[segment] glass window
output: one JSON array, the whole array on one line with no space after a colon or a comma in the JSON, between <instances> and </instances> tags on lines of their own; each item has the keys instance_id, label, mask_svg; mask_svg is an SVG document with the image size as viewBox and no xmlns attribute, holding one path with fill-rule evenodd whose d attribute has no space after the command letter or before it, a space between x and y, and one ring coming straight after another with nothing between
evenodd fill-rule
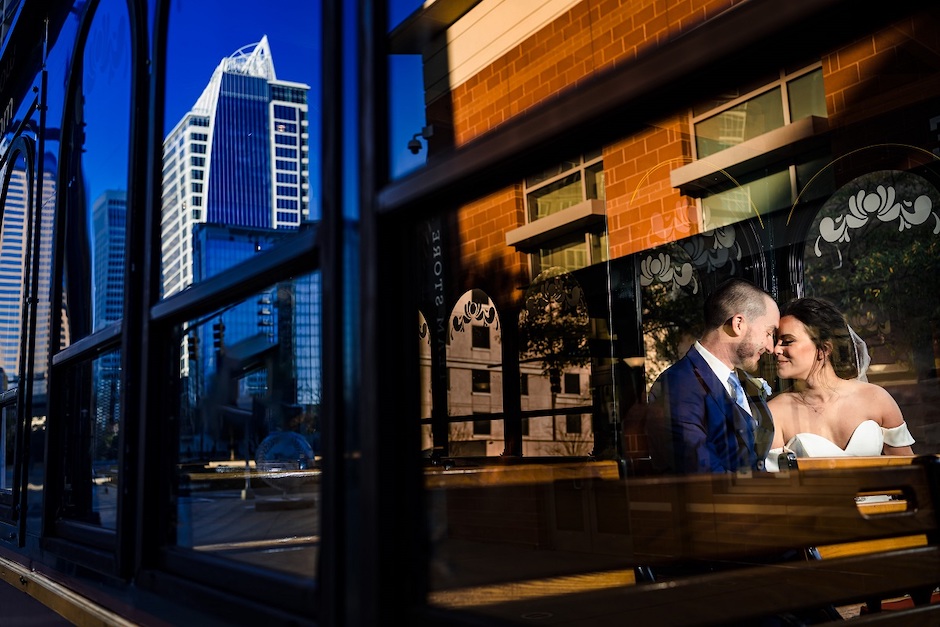
<instances>
[{"instance_id":1,"label":"glass window","mask_svg":"<svg viewBox=\"0 0 940 627\"><path fill-rule=\"evenodd\" d=\"M68 315L68 339L73 342L122 319L124 299L124 257L127 214L127 191L130 132L131 63L129 22L126 3L119 0L104 0L97 6L82 54L82 78L75 101L79 123L74 126L75 141L80 143L80 163L75 165L75 177L83 182L76 190L69 189L68 224L70 236L66 238L65 263L65 299Z\"/></svg>"},{"instance_id":2,"label":"glass window","mask_svg":"<svg viewBox=\"0 0 940 627\"><path fill-rule=\"evenodd\" d=\"M821 69L816 69L803 76L793 79L787 83L790 109L790 118L791 122L810 116L827 117L825 102L825 92L823 82L823 74Z\"/></svg>"},{"instance_id":3,"label":"glass window","mask_svg":"<svg viewBox=\"0 0 940 627\"><path fill-rule=\"evenodd\" d=\"M490 385L490 372L485 370L471 370L472 378L472 387L473 393L484 393L488 394L491 390Z\"/></svg>"},{"instance_id":4,"label":"glass window","mask_svg":"<svg viewBox=\"0 0 940 627\"><path fill-rule=\"evenodd\" d=\"M565 418L566 429L565 430L566 434L571 435L580 435L582 431L582 415L570 415Z\"/></svg>"},{"instance_id":5,"label":"glass window","mask_svg":"<svg viewBox=\"0 0 940 627\"><path fill-rule=\"evenodd\" d=\"M580 382L580 375L577 373L564 373L564 393L576 395L581 393Z\"/></svg>"},{"instance_id":6,"label":"glass window","mask_svg":"<svg viewBox=\"0 0 940 627\"><path fill-rule=\"evenodd\" d=\"M181 423L178 438L179 469L176 545L229 560L258 565L309 581L316 575L319 550L321 437L320 416L320 347L319 274L314 274L276 283L250 297L187 323L180 330L179 358Z\"/></svg>"},{"instance_id":7,"label":"glass window","mask_svg":"<svg viewBox=\"0 0 940 627\"><path fill-rule=\"evenodd\" d=\"M794 197L791 186L790 171L786 169L762 177L754 181L739 181L739 186L729 190L705 196L702 200L704 229L709 230L742 221L790 206Z\"/></svg>"},{"instance_id":8,"label":"glass window","mask_svg":"<svg viewBox=\"0 0 940 627\"><path fill-rule=\"evenodd\" d=\"M454 466L427 464L425 479L431 523L430 605L517 620L521 607L563 607L572 596L554 593L545 579L558 575L560 554L573 549L583 558L569 573L632 577L633 552L648 549L641 527L653 535L672 532L648 524L659 508L672 523L693 525L713 502L694 489L664 497L665 478L654 475L648 408L651 385L664 370L684 359L704 330L704 301L726 277L743 277L768 289L780 303L800 294L824 295L838 301L868 343L873 357L868 380L883 386L898 403L915 434L917 452L939 450L931 400L937 393L936 304L931 296L909 303L937 274L937 99L922 95L936 83L936 56L923 50L937 19L934 12L880 28L859 40L833 42L809 60L802 51L784 60L785 72L769 67L749 73L745 81L729 82L726 61L707 64L708 77L721 77L721 86L659 104L655 90L634 101L631 92L597 124L611 133L588 136L575 115L561 145L601 144L604 160L543 158L556 137L537 143L536 157L522 141L516 153L490 164L459 138L517 139L518 127L501 137L503 125L526 108L512 105L531 96L563 120L567 107L552 108L554 90L527 79L526 59L552 57L545 39L576 22L588 3L575 3L556 20L546 19L458 87L442 81L426 99L423 123L436 116L468 123L453 132L469 156L452 164L468 168L467 180L440 182L433 166L389 188L402 195L425 183L436 191L397 205L419 263L378 272L389 279L409 267L415 306L448 354L443 358L428 350L421 383L434 442L451 456L474 455L473 461L453 460ZM489 318L493 346L502 345L501 359L476 360L456 332L487 310L460 299L471 290L485 291L498 314ZM480 579L476 549L493 549L485 563L497 573L521 556L553 564L550 570L535 566L510 580L534 585L538 600L524 599L502 576ZM604 200L603 224L558 229L565 213L592 199ZM589 70L574 71L558 53L547 77L574 89L591 87ZM690 16L681 12L665 19L672 37L649 36L644 51L653 56L660 45L680 45ZM423 57L425 77L452 67L447 51L470 42L440 37L434 53ZM718 500L762 484L756 472L721 475ZM620 3L610 17L637 30L649 3ZM774 394L785 389L769 354L756 364L752 375L765 379ZM464 32L481 17L470 11L453 17L446 34ZM467 370L491 373L490 395L473 397L474 375ZM522 530L504 516L506 506L519 507L533 522ZM516 24L507 2L486 3L490 12ZM452 377L449 395L433 389L441 367ZM452 182L465 185L451 207L441 200ZM467 587L506 596L468 601ZM899 47L874 54L869 43L887 39ZM422 4L413 24L439 16ZM881 144L888 139L915 143L905 151ZM626 51L617 63L629 69L636 58ZM671 86L670 97L678 95L691 73ZM481 424L488 409L492 431L484 438ZM521 549L510 557L501 550L510 542ZM847 72L841 62L865 58ZM621 119L631 120L627 132L615 128Z\"/></svg>"},{"instance_id":9,"label":"glass window","mask_svg":"<svg viewBox=\"0 0 940 627\"><path fill-rule=\"evenodd\" d=\"M58 511L61 518L112 531L116 530L117 505L120 488L119 457L121 398L121 356L119 351L110 351L98 357L70 367L61 375L69 384L67 401L61 428L62 441L69 443L65 454L62 503Z\"/></svg>"},{"instance_id":10,"label":"glass window","mask_svg":"<svg viewBox=\"0 0 940 627\"><path fill-rule=\"evenodd\" d=\"M589 199L604 199L605 193L603 163L598 155L585 155L577 160L566 162L533 176L527 177L525 183L525 194L529 221L538 220L562 211Z\"/></svg>"},{"instance_id":11,"label":"glass window","mask_svg":"<svg viewBox=\"0 0 940 627\"><path fill-rule=\"evenodd\" d=\"M471 328L472 332L472 344L473 348L487 349L490 348L490 329L487 327L473 325Z\"/></svg>"},{"instance_id":12,"label":"glass window","mask_svg":"<svg viewBox=\"0 0 940 627\"><path fill-rule=\"evenodd\" d=\"M737 145L784 125L783 104L780 87L778 87L695 124L696 145L698 158L705 158L729 147Z\"/></svg>"},{"instance_id":13,"label":"glass window","mask_svg":"<svg viewBox=\"0 0 940 627\"><path fill-rule=\"evenodd\" d=\"M538 250L538 254L532 256L532 269L535 274L554 268L571 271L580 269L607 260L606 233L579 233L569 236L557 238Z\"/></svg>"},{"instance_id":14,"label":"glass window","mask_svg":"<svg viewBox=\"0 0 940 627\"><path fill-rule=\"evenodd\" d=\"M783 76L762 86L759 92L707 102L696 106L694 110L694 129L697 159L702 159L771 131L809 116L827 117L822 68L815 68L810 70Z\"/></svg>"}]
</instances>

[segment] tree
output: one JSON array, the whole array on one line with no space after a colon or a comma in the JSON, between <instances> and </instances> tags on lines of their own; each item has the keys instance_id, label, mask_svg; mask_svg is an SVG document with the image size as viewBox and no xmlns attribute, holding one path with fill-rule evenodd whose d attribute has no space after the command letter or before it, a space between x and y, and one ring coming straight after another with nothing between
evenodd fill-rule
<instances>
[{"instance_id":1,"label":"tree","mask_svg":"<svg viewBox=\"0 0 940 627\"><path fill-rule=\"evenodd\" d=\"M561 375L568 369L590 365L590 356L588 340L590 333L590 321L582 290L575 279L568 273L558 268L552 268L539 275L527 291L519 322L520 352L525 360L542 362L542 375L549 378L553 396L561 391Z\"/></svg>"}]
</instances>

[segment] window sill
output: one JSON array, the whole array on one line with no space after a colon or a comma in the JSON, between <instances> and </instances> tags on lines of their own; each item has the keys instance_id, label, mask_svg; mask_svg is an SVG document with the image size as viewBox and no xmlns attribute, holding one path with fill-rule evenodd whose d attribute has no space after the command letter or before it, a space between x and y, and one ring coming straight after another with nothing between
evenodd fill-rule
<instances>
[{"instance_id":1,"label":"window sill","mask_svg":"<svg viewBox=\"0 0 940 627\"><path fill-rule=\"evenodd\" d=\"M807 151L825 135L829 129L827 117L810 116L699 160L673 170L670 174L671 184L684 195L692 197L702 197L708 194L711 187L728 185L729 177L737 178L742 175L792 158Z\"/></svg>"},{"instance_id":2,"label":"window sill","mask_svg":"<svg viewBox=\"0 0 940 627\"><path fill-rule=\"evenodd\" d=\"M568 208L507 232L506 237L506 245L515 247L519 252L533 252L546 242L578 231L584 231L594 225L603 223L606 215L605 201L597 199L588 199Z\"/></svg>"}]
</instances>

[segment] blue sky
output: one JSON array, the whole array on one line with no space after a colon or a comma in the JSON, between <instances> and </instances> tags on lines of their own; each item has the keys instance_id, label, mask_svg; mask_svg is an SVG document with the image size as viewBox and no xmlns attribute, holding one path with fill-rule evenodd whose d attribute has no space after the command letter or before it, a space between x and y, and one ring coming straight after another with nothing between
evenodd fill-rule
<instances>
[{"instance_id":1,"label":"blue sky","mask_svg":"<svg viewBox=\"0 0 940 627\"><path fill-rule=\"evenodd\" d=\"M315 172L319 165L320 37L320 8L317 2L293 2L288 20L282 10L259 11L257 1L233 0L177 0L171 8L169 33L168 88L166 123L167 131L193 106L221 60L243 46L259 41L263 35L267 35L278 79L308 83L312 88L309 95L311 134L311 166ZM407 151L407 142L425 125L420 57L392 58L392 80L391 160L394 177L410 171L424 163L426 150L416 156ZM422 5L422 0L389 0L389 23L393 27ZM347 124L354 124L356 112L352 104L347 113ZM354 89L355 77L351 74L346 81L350 89ZM353 45L354 29L347 32L348 43ZM356 103L355 94L350 93L348 102ZM318 185L317 177L311 177L312 185Z\"/></svg>"},{"instance_id":2,"label":"blue sky","mask_svg":"<svg viewBox=\"0 0 940 627\"><path fill-rule=\"evenodd\" d=\"M313 207L319 206L320 128L320 76L321 72L320 3L307 1L273 2L260 11L257 0L175 0L169 10L167 73L167 92L164 134L175 125L196 102L221 60L244 46L255 43L267 36L278 79L310 84L309 105L311 178ZM126 147L122 156L120 142L113 142L114 123L128 119L129 59L121 59L124 70L123 76L102 77L100 87L117 95L99 94L86 112L90 142L96 142L86 160L86 172L93 190L126 187L125 174L114 165L126 159ZM414 156L407 149L407 143L425 124L420 57L393 57L390 65L392 86L391 155L393 177L409 172L424 163L426 150ZM116 35L119 41L127 26L122 0L103 0L95 26L102 34L96 38L102 48ZM356 118L355 63L350 63L346 77L347 101L347 137L352 137ZM422 0L389 0L389 22L393 27L422 5ZM92 56L100 67L109 66L125 47L94 53L86 52L86 75L97 67L87 60ZM351 19L347 25L347 56L355 53L355 24ZM347 152L346 171L356 173L355 152ZM355 180L349 180L346 197L355 198ZM355 142L348 142L347 151L355 147ZM347 5L354 8L355 0L347 0Z\"/></svg>"}]
</instances>

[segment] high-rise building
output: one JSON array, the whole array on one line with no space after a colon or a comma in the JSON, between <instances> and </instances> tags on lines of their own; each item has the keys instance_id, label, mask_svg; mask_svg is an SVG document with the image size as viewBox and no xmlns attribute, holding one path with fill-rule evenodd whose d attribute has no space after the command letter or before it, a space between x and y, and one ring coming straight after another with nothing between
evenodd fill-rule
<instances>
[{"instance_id":1,"label":"high-rise building","mask_svg":"<svg viewBox=\"0 0 940 627\"><path fill-rule=\"evenodd\" d=\"M52 211L37 211L30 216L29 205L28 180L33 173L25 167L25 163L21 158L12 164L3 207L3 227L0 233L0 366L7 381L16 381L20 371L23 304L27 287L27 270L31 265L29 238L39 229L39 254L36 260L39 265L38 294L42 300L50 294L49 280L52 258ZM48 153L43 161L45 170L42 178L41 203L43 207L50 205L55 197L55 180L56 158ZM36 321L36 354L43 354L48 348L50 336L50 320L40 315ZM46 363L38 358L33 365L35 394L45 394ZM30 221L39 220L39 224L29 228ZM63 341L68 342L67 331L63 336Z\"/></svg>"},{"instance_id":2,"label":"high-rise building","mask_svg":"<svg viewBox=\"0 0 940 627\"><path fill-rule=\"evenodd\" d=\"M124 311L124 270L127 203L125 190L106 190L94 202L92 208L93 233L95 238L93 268L94 282L92 288L94 292L93 319L94 330L99 330L121 319ZM95 427L99 432L96 443L105 435L114 432L119 417L121 393L121 354L113 350L102 355L94 362L96 397L96 416Z\"/></svg>"},{"instance_id":3,"label":"high-rise building","mask_svg":"<svg viewBox=\"0 0 940 627\"><path fill-rule=\"evenodd\" d=\"M15 377L19 370L22 305L25 287L25 273L28 249L27 242L27 170L15 168L11 174L4 210L3 230L0 234L0 294L0 365L8 377Z\"/></svg>"},{"instance_id":4,"label":"high-rise building","mask_svg":"<svg viewBox=\"0 0 940 627\"><path fill-rule=\"evenodd\" d=\"M267 36L257 43L244 46L220 62L196 103L169 132L164 141L162 219L163 296L169 296L251 258L297 232L310 217L307 84L277 79ZM240 378L235 403L243 409L252 409L252 399L267 399L266 407L309 407L319 403L319 277L313 274L288 281L209 318L194 323L188 328L181 369L193 402L220 384L221 354L238 355L242 362L251 361L253 370ZM196 427L194 449L220 437L214 426Z\"/></svg>"},{"instance_id":5,"label":"high-rise building","mask_svg":"<svg viewBox=\"0 0 940 627\"><path fill-rule=\"evenodd\" d=\"M94 329L98 330L111 323L120 320L123 314L125 230L127 205L125 190L107 190L96 199L92 207L93 231L95 237L93 274L94 306L93 320Z\"/></svg>"},{"instance_id":6,"label":"high-rise building","mask_svg":"<svg viewBox=\"0 0 940 627\"><path fill-rule=\"evenodd\" d=\"M257 43L242 47L219 64L199 99L168 134L164 141L162 219L163 279L164 295L170 295L193 283L193 225L203 223L264 229L296 229L309 215L309 205L307 84L277 80L266 35Z\"/></svg>"}]
</instances>

